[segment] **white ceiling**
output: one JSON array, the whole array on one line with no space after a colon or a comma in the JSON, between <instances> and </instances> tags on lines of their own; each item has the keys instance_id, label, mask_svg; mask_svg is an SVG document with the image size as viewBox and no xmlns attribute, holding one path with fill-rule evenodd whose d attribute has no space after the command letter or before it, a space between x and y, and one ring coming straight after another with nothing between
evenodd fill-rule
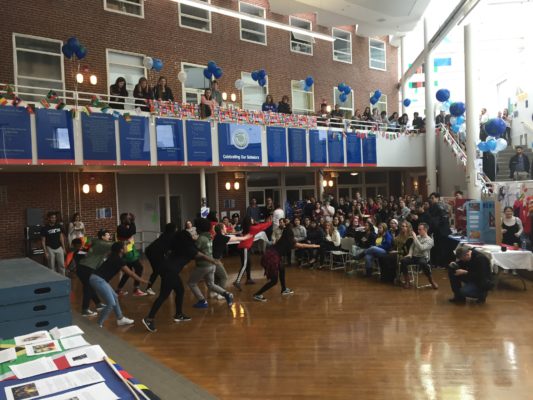
<instances>
[{"instance_id":1,"label":"white ceiling","mask_svg":"<svg viewBox=\"0 0 533 400\"><path fill-rule=\"evenodd\" d=\"M316 13L318 25L330 27L349 25L357 25L357 34L363 36L402 35L412 30L421 18L431 0L269 0L271 11L278 14L287 15L302 13Z\"/></svg>"}]
</instances>

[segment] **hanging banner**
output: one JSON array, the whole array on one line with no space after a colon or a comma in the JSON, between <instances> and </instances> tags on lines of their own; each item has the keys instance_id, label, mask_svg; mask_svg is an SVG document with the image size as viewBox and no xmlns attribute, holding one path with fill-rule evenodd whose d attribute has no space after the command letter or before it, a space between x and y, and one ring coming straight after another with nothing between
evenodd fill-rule
<instances>
[{"instance_id":1,"label":"hanging banner","mask_svg":"<svg viewBox=\"0 0 533 400\"><path fill-rule=\"evenodd\" d=\"M268 166L286 166L287 162L287 132L286 128L282 127L272 127L270 126L266 128L267 143L268 153Z\"/></svg>"},{"instance_id":2,"label":"hanging banner","mask_svg":"<svg viewBox=\"0 0 533 400\"><path fill-rule=\"evenodd\" d=\"M188 165L195 166L212 166L212 153L211 130L210 122L204 121L186 120L186 135L187 145Z\"/></svg>"},{"instance_id":3,"label":"hanging banner","mask_svg":"<svg viewBox=\"0 0 533 400\"><path fill-rule=\"evenodd\" d=\"M157 155L158 165L162 166L167 165L174 165L179 166L184 165L184 154L183 131L183 120L156 118L156 125Z\"/></svg>"},{"instance_id":4,"label":"hanging banner","mask_svg":"<svg viewBox=\"0 0 533 400\"><path fill-rule=\"evenodd\" d=\"M81 120L83 149L84 165L117 165L116 154L116 144L115 119L112 115L103 113L93 113L89 115L81 114Z\"/></svg>"},{"instance_id":5,"label":"hanging banner","mask_svg":"<svg viewBox=\"0 0 533 400\"><path fill-rule=\"evenodd\" d=\"M377 166L376 136L368 136L362 140L362 157L364 166Z\"/></svg>"},{"instance_id":6,"label":"hanging banner","mask_svg":"<svg viewBox=\"0 0 533 400\"><path fill-rule=\"evenodd\" d=\"M343 133L339 131L328 131L328 152L329 166L340 167L344 167L344 148Z\"/></svg>"},{"instance_id":7,"label":"hanging banner","mask_svg":"<svg viewBox=\"0 0 533 400\"><path fill-rule=\"evenodd\" d=\"M260 166L262 163L261 140L261 126L257 125L247 125L219 123L218 128L219 162L221 166Z\"/></svg>"},{"instance_id":8,"label":"hanging banner","mask_svg":"<svg viewBox=\"0 0 533 400\"><path fill-rule=\"evenodd\" d=\"M38 157L38 162L43 165L58 164L66 165L70 164L74 164L74 154L73 125L71 113L65 110L45 109L36 109L36 121Z\"/></svg>"},{"instance_id":9,"label":"hanging banner","mask_svg":"<svg viewBox=\"0 0 533 400\"><path fill-rule=\"evenodd\" d=\"M289 166L307 166L307 157L306 134L306 130L299 128L288 128L289 160Z\"/></svg>"},{"instance_id":10,"label":"hanging banner","mask_svg":"<svg viewBox=\"0 0 533 400\"><path fill-rule=\"evenodd\" d=\"M486 200L482 201L472 200L466 202L467 232L467 239L474 241L478 241L487 244L496 244L496 227L495 204L494 200Z\"/></svg>"},{"instance_id":11,"label":"hanging banner","mask_svg":"<svg viewBox=\"0 0 533 400\"><path fill-rule=\"evenodd\" d=\"M121 154L121 165L150 165L150 150L149 127L149 119L145 117L131 116L128 122L122 115L119 119L120 146Z\"/></svg>"},{"instance_id":12,"label":"hanging banner","mask_svg":"<svg viewBox=\"0 0 533 400\"><path fill-rule=\"evenodd\" d=\"M327 143L328 131L324 130L309 130L310 161L310 166L327 166Z\"/></svg>"},{"instance_id":13,"label":"hanging banner","mask_svg":"<svg viewBox=\"0 0 533 400\"><path fill-rule=\"evenodd\" d=\"M346 135L347 159L347 166L362 166L363 162L362 157L362 139L358 137L358 135L354 133L348 132Z\"/></svg>"},{"instance_id":14,"label":"hanging banner","mask_svg":"<svg viewBox=\"0 0 533 400\"><path fill-rule=\"evenodd\" d=\"M31 141L31 128L30 115L24 107L18 107L5 106L0 108L0 164L31 164L32 160Z\"/></svg>"}]
</instances>

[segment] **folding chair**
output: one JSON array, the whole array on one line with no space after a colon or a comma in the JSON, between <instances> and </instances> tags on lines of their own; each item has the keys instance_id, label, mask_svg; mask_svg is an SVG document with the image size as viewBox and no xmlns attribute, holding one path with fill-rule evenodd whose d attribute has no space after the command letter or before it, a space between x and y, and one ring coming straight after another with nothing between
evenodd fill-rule
<instances>
[{"instance_id":1,"label":"folding chair","mask_svg":"<svg viewBox=\"0 0 533 400\"><path fill-rule=\"evenodd\" d=\"M350 237L345 238L341 239L340 250L334 250L329 252L329 260L330 270L342 269L343 267L346 270L347 263L351 262L352 257L351 253L352 247L355 243L354 239Z\"/></svg>"},{"instance_id":2,"label":"folding chair","mask_svg":"<svg viewBox=\"0 0 533 400\"><path fill-rule=\"evenodd\" d=\"M408 266L407 264L408 274L410 277L410 281L414 282L414 287L417 289L426 288L431 287L431 284L419 285L419 275L421 272L419 269L419 265L417 264L409 264Z\"/></svg>"}]
</instances>

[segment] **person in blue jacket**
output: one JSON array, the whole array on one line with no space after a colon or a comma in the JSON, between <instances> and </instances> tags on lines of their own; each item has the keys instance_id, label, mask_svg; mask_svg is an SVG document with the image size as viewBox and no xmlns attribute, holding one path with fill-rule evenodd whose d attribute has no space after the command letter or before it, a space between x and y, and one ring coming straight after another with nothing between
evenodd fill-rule
<instances>
[{"instance_id":1,"label":"person in blue jacket","mask_svg":"<svg viewBox=\"0 0 533 400\"><path fill-rule=\"evenodd\" d=\"M267 112L277 112L277 106L274 102L272 95L270 95L270 94L266 96L266 99L262 106L262 111Z\"/></svg>"},{"instance_id":2,"label":"person in blue jacket","mask_svg":"<svg viewBox=\"0 0 533 400\"><path fill-rule=\"evenodd\" d=\"M364 252L366 275L368 276L372 276L372 267L374 259L377 258L385 257L392 248L393 244L393 240L392 236L389 231L386 223L380 223L378 226L378 233L375 241L375 245L367 248Z\"/></svg>"}]
</instances>

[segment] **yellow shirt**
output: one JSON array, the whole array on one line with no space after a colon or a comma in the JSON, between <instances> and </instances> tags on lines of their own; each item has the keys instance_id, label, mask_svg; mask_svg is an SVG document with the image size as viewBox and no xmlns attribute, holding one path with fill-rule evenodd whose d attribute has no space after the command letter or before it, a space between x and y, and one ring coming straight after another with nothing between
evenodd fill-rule
<instances>
[{"instance_id":1,"label":"yellow shirt","mask_svg":"<svg viewBox=\"0 0 533 400\"><path fill-rule=\"evenodd\" d=\"M376 246L380 246L383 240L383 237L382 236L378 236L376 239Z\"/></svg>"}]
</instances>

